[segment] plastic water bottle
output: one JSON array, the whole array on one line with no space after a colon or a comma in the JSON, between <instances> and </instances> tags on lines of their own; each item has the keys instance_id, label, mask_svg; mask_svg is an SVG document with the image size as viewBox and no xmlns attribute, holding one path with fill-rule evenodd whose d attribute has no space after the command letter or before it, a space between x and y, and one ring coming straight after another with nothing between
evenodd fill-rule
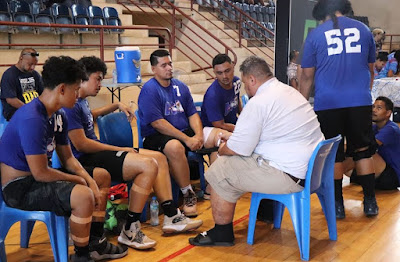
<instances>
[{"instance_id":1,"label":"plastic water bottle","mask_svg":"<svg viewBox=\"0 0 400 262\"><path fill-rule=\"evenodd\" d=\"M117 70L115 69L113 69L113 74L112 75L113 79L113 83L117 83Z\"/></svg>"},{"instance_id":2,"label":"plastic water bottle","mask_svg":"<svg viewBox=\"0 0 400 262\"><path fill-rule=\"evenodd\" d=\"M150 223L152 226L156 226L159 225L159 216L158 218L159 210L159 204L155 196L153 196L151 201L150 204Z\"/></svg>"}]
</instances>

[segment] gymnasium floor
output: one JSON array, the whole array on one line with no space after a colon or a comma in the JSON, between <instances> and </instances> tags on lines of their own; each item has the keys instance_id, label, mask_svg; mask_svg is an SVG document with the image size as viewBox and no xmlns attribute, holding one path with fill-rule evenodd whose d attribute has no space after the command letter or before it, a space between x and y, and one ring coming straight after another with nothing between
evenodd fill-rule
<instances>
[{"instance_id":1,"label":"gymnasium floor","mask_svg":"<svg viewBox=\"0 0 400 262\"><path fill-rule=\"evenodd\" d=\"M310 261L400 261L400 193L396 191L377 191L377 199L380 209L380 214L374 218L367 218L363 215L362 206L362 188L355 185L349 185L346 179L344 190L346 219L338 221L338 241L329 241L326 223L316 195L312 196L311 213L311 240ZM239 201L236 209L234 227L236 239L236 245L232 247L196 247L189 245L188 238L212 227L213 223L209 201L199 201L198 208L200 214L198 218L203 219L204 223L198 232L175 235L162 235L161 226L153 227L147 223L143 223L143 231L152 238L158 241L157 245L153 250L145 251L129 250L128 256L115 261L227 261L300 261L300 255L290 217L286 210L281 229L273 229L272 225L258 222L256 226L255 243L252 247L246 243L250 194L246 194ZM37 223L34 229L28 249L20 249L19 244L19 224L15 224L10 231L5 242L8 262L33 261L53 261L52 252L46 228L43 223ZM115 244L117 236L115 236L110 238ZM70 254L74 249L70 247Z\"/></svg>"}]
</instances>

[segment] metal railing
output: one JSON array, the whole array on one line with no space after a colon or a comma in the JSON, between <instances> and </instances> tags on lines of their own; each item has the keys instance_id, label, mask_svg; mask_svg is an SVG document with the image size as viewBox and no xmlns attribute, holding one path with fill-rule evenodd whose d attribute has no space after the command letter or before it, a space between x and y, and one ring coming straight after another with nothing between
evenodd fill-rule
<instances>
[{"instance_id":1,"label":"metal railing","mask_svg":"<svg viewBox=\"0 0 400 262\"><path fill-rule=\"evenodd\" d=\"M239 40L225 32L224 29L219 27L213 23L217 27L221 30L228 36L239 44L239 47L244 48L254 55L257 54L246 46L242 44L242 40L247 38L244 38L244 33L247 33L249 36L248 40L253 41L266 48L273 52L273 49L267 43L274 45L274 33L252 17L247 14L242 10L233 4L228 0L221 0L225 3L223 4L219 0L214 2L218 4L216 8L212 3L207 1L203 1L204 5L203 6L210 8L213 12L212 12L208 12L214 17L218 19L221 17L223 18L224 25L235 32L239 39ZM274 58L258 46L252 46L260 52L269 58L273 60ZM191 10L197 13L201 16L206 19L207 18L194 8L194 4L196 3L196 0L191 0ZM228 21L234 23L236 27L233 27L228 23L225 22ZM234 19L231 18L229 14L233 14ZM215 11L219 15L217 16L213 13ZM249 29L242 26L246 24ZM264 33L267 31L268 35ZM226 12L221 11L225 10Z\"/></svg>"},{"instance_id":2,"label":"metal railing","mask_svg":"<svg viewBox=\"0 0 400 262\"><path fill-rule=\"evenodd\" d=\"M135 13L132 7L135 7L139 10L155 23L161 26L167 24L171 27L172 40L172 46L194 64L198 67L192 70L192 72L204 71L204 73L208 76L207 81L215 78L216 77L207 70L212 68L211 62L213 57L223 49L226 54L232 53L233 58L233 62L237 63L237 56L233 49L226 44L224 42L201 25L194 19L188 15L180 8L176 6L168 0L164 0L164 5L160 4L160 0L153 0L158 4L156 5L144 1L140 2L131 0L117 0L117 3L121 5L129 12L133 15ZM189 26L178 19L178 16L184 17L187 21L191 22L194 26ZM212 38L218 45L211 44L204 38ZM169 15L167 18L158 10L161 10ZM144 7L148 7L151 11L146 11ZM156 19L151 16L155 14L158 15ZM200 40L195 42L194 37ZM181 37L178 37L177 33L181 34ZM189 32L194 36L189 36ZM184 26L186 30L182 30Z\"/></svg>"},{"instance_id":3,"label":"metal railing","mask_svg":"<svg viewBox=\"0 0 400 262\"><path fill-rule=\"evenodd\" d=\"M400 46L400 34L386 34L385 37L385 42L383 43L384 45L388 43L389 41L389 50L383 50L389 52L393 51L395 43L398 46ZM394 38L398 41L393 41L393 39Z\"/></svg>"},{"instance_id":4,"label":"metal railing","mask_svg":"<svg viewBox=\"0 0 400 262\"><path fill-rule=\"evenodd\" d=\"M104 54L105 48L111 47L124 46L144 46L146 47L151 46L168 48L171 54L173 50L173 46L170 44L172 36L170 31L168 28L155 26L113 26L87 25L65 24L56 24L34 23L10 22L0 21L0 25L15 27L28 26L34 28L38 28L42 27L49 28L63 28L82 29L87 28L93 30L99 30L98 33L94 33L93 35L99 35L99 44L71 44L61 43L61 39L59 44L48 44L44 43L40 44L35 43L31 43L25 39L23 43L14 43L0 44L0 47L20 47L24 46L37 47L50 47L54 48L75 47L81 47L83 48L88 47L95 48L99 48L99 55L102 60L107 63L115 61L113 60L104 60ZM165 44L123 44L119 43L113 44L104 44L104 36L109 34L105 33L110 30L123 30L158 30L166 32L167 37L163 37L165 41ZM0 67L12 66L14 64L1 64L0 62ZM142 61L150 61L147 59L142 59ZM43 65L43 63L38 63L38 65ZM9 37L13 34L9 33Z\"/></svg>"}]
</instances>

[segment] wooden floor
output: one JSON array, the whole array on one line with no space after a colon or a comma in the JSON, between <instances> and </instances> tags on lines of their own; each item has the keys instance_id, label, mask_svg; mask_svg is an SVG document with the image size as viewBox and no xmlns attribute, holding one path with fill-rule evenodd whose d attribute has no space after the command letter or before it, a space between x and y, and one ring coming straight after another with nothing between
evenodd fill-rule
<instances>
[{"instance_id":1,"label":"wooden floor","mask_svg":"<svg viewBox=\"0 0 400 262\"><path fill-rule=\"evenodd\" d=\"M399 191L377 192L377 199L380 209L380 214L375 218L367 218L363 215L362 206L362 192L361 187L347 184L344 188L346 219L337 222L338 241L329 241L326 223L316 195L312 198L311 213L311 240L310 261L400 261L400 195ZM194 236L199 232L206 230L213 226L213 223L209 201L199 201L198 208L200 212L199 218L204 220L204 224L198 232L168 236L162 235L161 226L153 227L146 223L143 224L143 231L152 238L158 241L156 248L149 251L139 251L130 249L127 257L115 261L226 261L299 261L300 257L296 239L290 218L286 210L281 229L273 229L272 225L258 222L256 226L255 243L252 247L246 243L250 194L245 194L238 203L235 215L235 227L236 245L232 247L205 248L188 245L188 238ZM15 224L10 231L5 242L8 262L21 261L53 261L52 252L46 228L43 223L37 223L34 229L28 249L19 248L19 225ZM110 238L115 244L117 236L115 236ZM74 249L70 247L70 254Z\"/></svg>"}]
</instances>

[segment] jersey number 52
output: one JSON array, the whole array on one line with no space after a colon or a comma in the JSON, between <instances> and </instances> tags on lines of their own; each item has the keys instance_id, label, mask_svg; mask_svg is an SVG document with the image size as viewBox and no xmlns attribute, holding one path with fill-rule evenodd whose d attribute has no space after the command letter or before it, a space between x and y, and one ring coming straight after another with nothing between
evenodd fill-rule
<instances>
[{"instance_id":1,"label":"jersey number 52","mask_svg":"<svg viewBox=\"0 0 400 262\"><path fill-rule=\"evenodd\" d=\"M343 30L343 34L346 38L343 45L343 41L340 37L341 33L340 29L336 29L330 30L325 32L325 35L328 47L328 56L340 54L343 52L345 45L345 53L361 53L361 45L357 44L360 39L360 31L356 28L347 28Z\"/></svg>"}]
</instances>

